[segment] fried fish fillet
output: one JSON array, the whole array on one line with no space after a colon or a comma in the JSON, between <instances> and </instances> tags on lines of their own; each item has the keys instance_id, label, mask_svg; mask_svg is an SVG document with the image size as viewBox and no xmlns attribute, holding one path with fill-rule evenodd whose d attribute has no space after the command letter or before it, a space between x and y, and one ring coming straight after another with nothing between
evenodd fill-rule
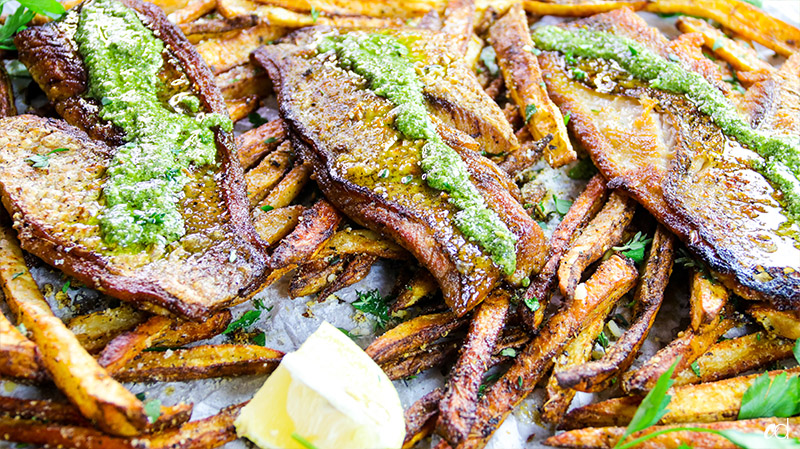
<instances>
[{"instance_id":1,"label":"fried fish fillet","mask_svg":"<svg viewBox=\"0 0 800 449\"><path fill-rule=\"evenodd\" d=\"M330 201L357 222L391 237L414 254L431 272L440 283L446 302L461 316L481 301L503 275L483 249L467 238L454 224L455 209L441 192L428 186L419 165L421 142L405 140L393 126L393 103L368 90L364 79L316 53L313 43L320 36L340 32L325 28L312 28L290 35L284 43L260 48L254 54L255 61L266 68L278 95L281 113L293 133L293 142L304 160L312 164L317 182ZM439 132L447 143L457 151L466 164L472 180L490 207L518 239L516 247L517 269L508 279L518 282L542 264L544 244L542 232L511 193L516 186L492 162L478 155L476 141L463 133L477 133L483 147L507 149L513 140L504 130L507 126L498 107L479 88L475 80L458 59L437 43L441 37L436 32L407 31L386 31L411 42L413 56L423 61L429 73L421 77L431 116L439 120ZM462 132L451 129L449 123Z\"/></svg>"}]
</instances>

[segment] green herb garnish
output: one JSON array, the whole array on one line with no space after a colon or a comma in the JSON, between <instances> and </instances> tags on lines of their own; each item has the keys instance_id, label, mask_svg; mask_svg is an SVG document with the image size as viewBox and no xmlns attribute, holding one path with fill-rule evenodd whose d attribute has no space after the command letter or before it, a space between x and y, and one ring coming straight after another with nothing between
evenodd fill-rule
<instances>
[{"instance_id":1,"label":"green herb garnish","mask_svg":"<svg viewBox=\"0 0 800 449\"><path fill-rule=\"evenodd\" d=\"M593 177L598 171L591 159L587 157L578 161L577 164L568 170L567 175L570 179L581 180L587 180Z\"/></svg>"},{"instance_id":2,"label":"green herb garnish","mask_svg":"<svg viewBox=\"0 0 800 449\"><path fill-rule=\"evenodd\" d=\"M525 122L527 125L537 111L537 106L534 104L528 104L525 109Z\"/></svg>"},{"instance_id":3,"label":"green herb garnish","mask_svg":"<svg viewBox=\"0 0 800 449\"><path fill-rule=\"evenodd\" d=\"M11 280L15 280L16 279L24 274L25 274L25 270L18 272L13 275L12 274Z\"/></svg>"},{"instance_id":4,"label":"green herb garnish","mask_svg":"<svg viewBox=\"0 0 800 449\"><path fill-rule=\"evenodd\" d=\"M384 329L390 320L389 310L385 300L377 289L373 289L365 292L356 292L358 299L351 304L357 310L369 314L375 318L376 322L376 327Z\"/></svg>"},{"instance_id":5,"label":"green herb garnish","mask_svg":"<svg viewBox=\"0 0 800 449\"><path fill-rule=\"evenodd\" d=\"M601 332L598 336L597 342L604 348L608 348L610 344L610 341L608 337L605 333L601 331Z\"/></svg>"},{"instance_id":6,"label":"green herb garnish","mask_svg":"<svg viewBox=\"0 0 800 449\"><path fill-rule=\"evenodd\" d=\"M517 353L516 349L512 348L506 348L501 351L501 356L512 357L510 358L516 357Z\"/></svg>"},{"instance_id":7,"label":"green herb garnish","mask_svg":"<svg viewBox=\"0 0 800 449\"><path fill-rule=\"evenodd\" d=\"M70 288L71 284L71 281L69 280L62 286L61 291L62 293L66 294Z\"/></svg>"},{"instance_id":8,"label":"green herb garnish","mask_svg":"<svg viewBox=\"0 0 800 449\"><path fill-rule=\"evenodd\" d=\"M564 116L564 125L567 126L570 120L571 116L571 112L567 112Z\"/></svg>"},{"instance_id":9,"label":"green herb garnish","mask_svg":"<svg viewBox=\"0 0 800 449\"><path fill-rule=\"evenodd\" d=\"M253 344L260 346L266 346L266 332L262 332L252 337L252 340Z\"/></svg>"},{"instance_id":10,"label":"green herb garnish","mask_svg":"<svg viewBox=\"0 0 800 449\"><path fill-rule=\"evenodd\" d=\"M268 122L268 120L267 120L261 116L258 112L253 112L247 115L248 120L254 127L258 127Z\"/></svg>"},{"instance_id":11,"label":"green herb garnish","mask_svg":"<svg viewBox=\"0 0 800 449\"><path fill-rule=\"evenodd\" d=\"M567 214L569 210L573 203L572 201L564 200L560 199L555 195L552 196L555 205L555 209L557 213L563 216Z\"/></svg>"},{"instance_id":12,"label":"green herb garnish","mask_svg":"<svg viewBox=\"0 0 800 449\"><path fill-rule=\"evenodd\" d=\"M262 311L260 310L249 310L243 314L240 318L230 323L222 334L228 334L233 332L237 330L246 328L252 325L260 318Z\"/></svg>"},{"instance_id":13,"label":"green herb garnish","mask_svg":"<svg viewBox=\"0 0 800 449\"><path fill-rule=\"evenodd\" d=\"M150 423L155 423L161 414L161 401L158 399L153 399L144 403L144 411L147 416Z\"/></svg>"},{"instance_id":14,"label":"green herb garnish","mask_svg":"<svg viewBox=\"0 0 800 449\"><path fill-rule=\"evenodd\" d=\"M644 255L646 247L652 240L640 232L637 232L634 237L622 246L618 247L613 247L612 249L623 254L625 256L637 263L642 263L644 259Z\"/></svg>"},{"instance_id":15,"label":"green herb garnish","mask_svg":"<svg viewBox=\"0 0 800 449\"><path fill-rule=\"evenodd\" d=\"M701 374L698 362L697 361L693 361L690 366L692 370L697 377L701 377Z\"/></svg>"},{"instance_id":16,"label":"green herb garnish","mask_svg":"<svg viewBox=\"0 0 800 449\"><path fill-rule=\"evenodd\" d=\"M788 377L787 373L782 373L771 379L768 373L762 373L745 392L742 398L742 402L739 412L738 419L746 419L766 417L789 417L800 414L800 377L796 376Z\"/></svg>"},{"instance_id":17,"label":"green herb garnish","mask_svg":"<svg viewBox=\"0 0 800 449\"><path fill-rule=\"evenodd\" d=\"M539 299L533 296L529 298L525 297L523 301L530 311L534 312L540 308L540 304Z\"/></svg>"},{"instance_id":18,"label":"green herb garnish","mask_svg":"<svg viewBox=\"0 0 800 449\"><path fill-rule=\"evenodd\" d=\"M317 449L315 445L314 445L309 441L295 432L293 432L290 437L306 449Z\"/></svg>"},{"instance_id":19,"label":"green herb garnish","mask_svg":"<svg viewBox=\"0 0 800 449\"><path fill-rule=\"evenodd\" d=\"M274 207L270 205L263 205L265 206L261 206L260 209L265 212L273 211Z\"/></svg>"},{"instance_id":20,"label":"green herb garnish","mask_svg":"<svg viewBox=\"0 0 800 449\"><path fill-rule=\"evenodd\" d=\"M313 23L315 23L316 24L320 15L320 11L318 10L313 6L311 8L311 12L310 12L312 19Z\"/></svg>"},{"instance_id":21,"label":"green herb garnish","mask_svg":"<svg viewBox=\"0 0 800 449\"><path fill-rule=\"evenodd\" d=\"M266 144L270 144L275 142L278 140L274 137L269 137L264 140L265 145Z\"/></svg>"}]
</instances>

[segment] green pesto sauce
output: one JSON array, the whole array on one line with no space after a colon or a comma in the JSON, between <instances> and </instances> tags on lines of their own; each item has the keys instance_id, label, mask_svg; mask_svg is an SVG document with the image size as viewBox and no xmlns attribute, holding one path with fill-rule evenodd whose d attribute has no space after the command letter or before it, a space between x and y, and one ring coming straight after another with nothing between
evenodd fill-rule
<instances>
[{"instance_id":1,"label":"green pesto sauce","mask_svg":"<svg viewBox=\"0 0 800 449\"><path fill-rule=\"evenodd\" d=\"M440 138L429 115L423 95L423 85L417 76L409 55L409 49L394 37L383 34L373 33L357 37L350 35L323 38L317 48L319 53L334 51L341 66L367 79L371 90L376 94L387 99L397 106L396 128L408 140L426 140L422 148L421 167L428 185L449 195L448 201L458 209L455 218L456 227L467 237L477 242L491 257L494 263L503 269L506 274L514 273L516 266L516 237L500 219L496 212L487 207L485 200L471 181L466 165L457 153Z\"/></svg>"},{"instance_id":2,"label":"green pesto sauce","mask_svg":"<svg viewBox=\"0 0 800 449\"><path fill-rule=\"evenodd\" d=\"M702 112L708 115L723 132L757 153L763 159L754 163L754 168L775 185L784 196L786 217L795 222L800 219L800 143L786 135L772 135L753 129L738 113L735 108L718 89L714 87L701 75L683 68L677 63L668 61L635 41L608 33L583 29L569 29L553 26L543 26L533 31L532 38L538 48L587 58L615 60L624 69L638 79L649 82L651 87L674 93L685 95Z\"/></svg>"},{"instance_id":3,"label":"green pesto sauce","mask_svg":"<svg viewBox=\"0 0 800 449\"><path fill-rule=\"evenodd\" d=\"M233 128L229 118L216 114L196 113L200 108L200 99L186 91L165 102L158 96L169 90L159 78L164 62L164 43L145 27L134 11L115 0L96 0L84 4L75 36L82 57L89 74L89 96L101 101L100 117L113 123L124 131L126 144L117 149L107 170L107 180L103 188L105 207L99 218L102 234L106 243L115 247L138 247L175 241L185 234L184 220L178 208L184 187L189 180L185 173L192 163L198 166L216 163L215 135L212 128L218 126L227 131Z\"/></svg>"}]
</instances>

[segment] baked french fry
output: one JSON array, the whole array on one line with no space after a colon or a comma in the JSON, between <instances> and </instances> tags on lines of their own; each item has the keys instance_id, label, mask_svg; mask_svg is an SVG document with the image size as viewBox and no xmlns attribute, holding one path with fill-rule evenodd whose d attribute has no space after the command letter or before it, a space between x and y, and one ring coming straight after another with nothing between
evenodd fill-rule
<instances>
[{"instance_id":1,"label":"baked french fry","mask_svg":"<svg viewBox=\"0 0 800 449\"><path fill-rule=\"evenodd\" d=\"M451 312L445 312L427 315L422 315L402 323L384 333L370 344L364 351L380 365L394 359L400 358L412 351L445 336L450 332L466 324L467 318L458 318Z\"/></svg>"},{"instance_id":2,"label":"baked french fry","mask_svg":"<svg viewBox=\"0 0 800 449\"><path fill-rule=\"evenodd\" d=\"M290 282L289 293L291 297L300 297L310 295L318 292L325 288L329 281L343 272L347 265L348 260L334 257L330 260L327 258L317 259L302 265L298 268Z\"/></svg>"},{"instance_id":3,"label":"baked french fry","mask_svg":"<svg viewBox=\"0 0 800 449\"><path fill-rule=\"evenodd\" d=\"M515 358L511 367L487 392L479 404L475 422L466 441L461 444L459 448L472 448L483 447L514 407L531 391L551 366L553 357L599 313L634 287L638 274L631 260L615 255L602 263L591 277L577 288L573 299L567 302L561 310L550 318L539 334L535 336Z\"/></svg>"},{"instance_id":4,"label":"baked french fry","mask_svg":"<svg viewBox=\"0 0 800 449\"><path fill-rule=\"evenodd\" d=\"M221 15L228 18L249 14L255 14L265 22L276 26L292 28L297 28L316 25L323 25L348 28L385 28L395 26L403 26L404 22L397 18L378 18L354 15L345 16L339 15L317 14L305 13L295 11L277 6L260 3L248 0L218 0L217 8Z\"/></svg>"},{"instance_id":5,"label":"baked french fry","mask_svg":"<svg viewBox=\"0 0 800 449\"><path fill-rule=\"evenodd\" d=\"M232 37L220 39L211 39L201 43L196 48L198 52L215 74L221 73L234 67L248 62L250 53L258 47L275 40L287 33L287 29L271 24L263 23L254 27L243 30ZM234 15L236 16L252 14L248 12ZM235 16L225 16L230 18Z\"/></svg>"},{"instance_id":6,"label":"baked french fry","mask_svg":"<svg viewBox=\"0 0 800 449\"><path fill-rule=\"evenodd\" d=\"M298 196L310 178L312 170L310 164L299 163L292 168L267 195L260 203L258 207L263 207L268 206L272 208L279 208L287 206Z\"/></svg>"},{"instance_id":7,"label":"baked french fry","mask_svg":"<svg viewBox=\"0 0 800 449\"><path fill-rule=\"evenodd\" d=\"M405 19L418 17L432 10L441 12L446 2L442 0L412 0L408 1L398 0L338 0L319 2L312 0L259 0L258 3L280 7L310 14L313 9L320 12L320 19L324 15L358 15L374 17L401 17Z\"/></svg>"},{"instance_id":8,"label":"baked french fry","mask_svg":"<svg viewBox=\"0 0 800 449\"><path fill-rule=\"evenodd\" d=\"M190 42L195 45L207 39L226 39L235 36L238 32L259 25L260 19L254 15L245 15L232 18L210 19L203 19L181 24L178 26Z\"/></svg>"},{"instance_id":9,"label":"baked french fry","mask_svg":"<svg viewBox=\"0 0 800 449\"><path fill-rule=\"evenodd\" d=\"M256 68L253 64L247 63L230 69L217 75L215 81L223 96L227 100L245 97L254 95L261 97L267 96L271 90L271 83L267 76L265 71Z\"/></svg>"},{"instance_id":10,"label":"baked french fry","mask_svg":"<svg viewBox=\"0 0 800 449\"><path fill-rule=\"evenodd\" d=\"M766 304L754 304L748 308L747 312L754 318L768 331L784 338L795 340L800 339L800 313L791 310L781 311L777 310Z\"/></svg>"},{"instance_id":11,"label":"baked french fry","mask_svg":"<svg viewBox=\"0 0 800 449\"><path fill-rule=\"evenodd\" d=\"M410 257L407 251L395 243L387 239L380 236L377 232L364 229L345 229L334 234L322 247L316 257L319 258L337 255L362 254L367 254L375 256L379 258L404 260Z\"/></svg>"},{"instance_id":12,"label":"baked french fry","mask_svg":"<svg viewBox=\"0 0 800 449\"><path fill-rule=\"evenodd\" d=\"M524 0L523 4L526 11L538 16L545 15L583 17L605 12L624 7L628 7L637 10L643 8L647 2L643 0L559 0L555 1L539 0Z\"/></svg>"},{"instance_id":13,"label":"baked french fry","mask_svg":"<svg viewBox=\"0 0 800 449\"><path fill-rule=\"evenodd\" d=\"M443 395L443 388L436 388L418 400L405 411L406 433L402 448L405 449L411 449L422 439L428 436L432 431L435 424L435 418L438 412L438 405Z\"/></svg>"},{"instance_id":14,"label":"baked french fry","mask_svg":"<svg viewBox=\"0 0 800 449\"><path fill-rule=\"evenodd\" d=\"M198 341L207 339L219 334L225 330L231 321L232 317L230 310L225 309L215 313L201 323L185 320L173 320L173 324L152 343L152 347L177 347Z\"/></svg>"},{"instance_id":15,"label":"baked french fry","mask_svg":"<svg viewBox=\"0 0 800 449\"><path fill-rule=\"evenodd\" d=\"M259 104L258 96L252 95L251 96L235 99L225 101L226 103L227 110L231 120L235 123L243 119L258 108Z\"/></svg>"},{"instance_id":16,"label":"baked french fry","mask_svg":"<svg viewBox=\"0 0 800 449\"><path fill-rule=\"evenodd\" d=\"M611 192L607 202L576 239L561 260L558 270L559 286L562 294L568 298L572 297L584 271L590 264L598 260L610 249L621 242L623 233L632 220L636 207L636 202L623 193Z\"/></svg>"},{"instance_id":17,"label":"baked french fry","mask_svg":"<svg viewBox=\"0 0 800 449\"><path fill-rule=\"evenodd\" d=\"M35 344L29 340L16 328L12 325L4 315L0 312L0 378L9 379L24 383L38 383L49 377L40 367L38 351Z\"/></svg>"},{"instance_id":18,"label":"baked french fry","mask_svg":"<svg viewBox=\"0 0 800 449\"><path fill-rule=\"evenodd\" d=\"M719 324L722 311L728 300L728 291L721 285L716 283L712 280L706 278L704 274L695 270L692 275L692 283L690 301L690 328L695 332L701 333Z\"/></svg>"},{"instance_id":19,"label":"baked french fry","mask_svg":"<svg viewBox=\"0 0 800 449\"><path fill-rule=\"evenodd\" d=\"M407 308L412 306L422 299L435 293L439 288L438 284L429 271L419 268L413 275L404 286L399 288L395 300L390 307L390 314Z\"/></svg>"},{"instance_id":20,"label":"baked french fry","mask_svg":"<svg viewBox=\"0 0 800 449\"><path fill-rule=\"evenodd\" d=\"M402 359L394 360L380 366L391 380L404 379L431 368L444 365L446 362L454 360L458 354L459 342L455 341L446 341L448 342L435 343L425 347L425 349L413 353Z\"/></svg>"},{"instance_id":21,"label":"baked french fry","mask_svg":"<svg viewBox=\"0 0 800 449\"><path fill-rule=\"evenodd\" d=\"M291 233L291 232L297 225L304 208L299 205L294 205L266 211L266 212L259 208L253 210L254 227L261 238L270 245L273 245Z\"/></svg>"},{"instance_id":22,"label":"baked french fry","mask_svg":"<svg viewBox=\"0 0 800 449\"><path fill-rule=\"evenodd\" d=\"M633 323L608 350L600 360L585 363L557 373L558 382L563 387L588 392L595 392L606 388L610 381L624 372L630 367L649 333L664 297L664 293L672 271L674 256L674 236L662 226L658 226L654 236L650 252L634 296L635 306Z\"/></svg>"},{"instance_id":23,"label":"baked french fry","mask_svg":"<svg viewBox=\"0 0 800 449\"><path fill-rule=\"evenodd\" d=\"M293 158L293 153L290 142L284 141L276 150L268 155L254 168L245 173L245 179L247 186L247 192L251 207L255 207L280 180L283 175L288 171Z\"/></svg>"},{"instance_id":24,"label":"baked french fry","mask_svg":"<svg viewBox=\"0 0 800 449\"><path fill-rule=\"evenodd\" d=\"M80 409L81 413L107 432L114 435L131 436L139 434L146 428L147 419L142 402L120 384L113 380L89 353L82 346L61 320L54 315L27 269L18 241L11 228L3 227L0 231L0 278L8 305L27 329L31 331L40 355L41 362L50 374L57 387Z\"/></svg>"},{"instance_id":25,"label":"baked french fry","mask_svg":"<svg viewBox=\"0 0 800 449\"><path fill-rule=\"evenodd\" d=\"M237 153L238 157L243 168L247 170L257 163L264 155L278 148L287 136L282 119L276 119L259 126L242 134L236 138L236 143L238 148Z\"/></svg>"},{"instance_id":26,"label":"baked french fry","mask_svg":"<svg viewBox=\"0 0 800 449\"><path fill-rule=\"evenodd\" d=\"M778 428L786 434L793 435L800 433L800 418L766 418L748 420L705 423L693 423L689 425L671 426L653 426L631 435L626 441L630 441L650 433L661 432L673 427L697 427L718 430L738 431L744 433L751 433L763 436L768 429ZM637 445L637 449L678 449L686 447L725 449L738 449L739 446L719 435L705 432L675 431L653 437ZM600 428L588 428L566 432L551 437L545 440L545 444L550 446L568 448L584 448L611 449L619 443L626 429L622 427L602 427Z\"/></svg>"},{"instance_id":27,"label":"baked french fry","mask_svg":"<svg viewBox=\"0 0 800 449\"><path fill-rule=\"evenodd\" d=\"M532 281L519 304L518 313L529 330L536 332L544 317L544 313L557 280L557 272L560 261L568 249L581 228L590 220L603 204L608 193L604 178L598 174L591 179L583 191L573 203L569 210L551 236L548 246L548 254L544 266ZM538 302L538 307L534 311L527 305L532 302Z\"/></svg>"},{"instance_id":28,"label":"baked french fry","mask_svg":"<svg viewBox=\"0 0 800 449\"><path fill-rule=\"evenodd\" d=\"M120 369L145 349L149 347L166 332L173 323L173 320L167 317L157 315L151 317L146 321L138 326L133 330L122 334L116 337L108 343L98 357L98 363L105 368L108 372L112 374Z\"/></svg>"},{"instance_id":29,"label":"baked french fry","mask_svg":"<svg viewBox=\"0 0 800 449\"><path fill-rule=\"evenodd\" d=\"M534 45L531 39L524 10L521 5L517 4L509 9L505 16L496 22L490 29L490 40L496 52L499 65L503 74L509 94L518 107L521 115L534 139L541 140L551 136L551 140L544 148L544 155L548 163L553 167L559 167L577 159L576 153L572 147L563 118L560 111L548 96L536 56L530 50Z\"/></svg>"},{"instance_id":30,"label":"baked french fry","mask_svg":"<svg viewBox=\"0 0 800 449\"><path fill-rule=\"evenodd\" d=\"M731 377L747 371L763 367L771 363L791 357L794 342L763 332L757 332L740 337L724 340L713 345L690 366L676 373L674 378L676 386L715 381Z\"/></svg>"},{"instance_id":31,"label":"baked french fry","mask_svg":"<svg viewBox=\"0 0 800 449\"><path fill-rule=\"evenodd\" d=\"M220 412L205 419L189 422L176 429L169 430L148 436L144 441L144 447L150 449L174 449L188 446L188 449L209 449L219 447L237 438L234 422L244 404L244 403L223 408Z\"/></svg>"},{"instance_id":32,"label":"baked french fry","mask_svg":"<svg viewBox=\"0 0 800 449\"><path fill-rule=\"evenodd\" d=\"M168 20L176 24L181 24L197 20L201 17L212 12L216 7L216 0L189 0L189 2L183 7L168 14Z\"/></svg>"},{"instance_id":33,"label":"baked french fry","mask_svg":"<svg viewBox=\"0 0 800 449\"><path fill-rule=\"evenodd\" d=\"M14 101L13 92L10 80L4 66L0 68L0 117L4 117L17 115L17 113Z\"/></svg>"},{"instance_id":34,"label":"baked french fry","mask_svg":"<svg viewBox=\"0 0 800 449\"><path fill-rule=\"evenodd\" d=\"M161 351L143 352L114 374L116 379L127 382L177 381L270 373L276 368L283 354L282 352L256 345L219 344L221 345L204 345L183 349Z\"/></svg>"},{"instance_id":35,"label":"baked french fry","mask_svg":"<svg viewBox=\"0 0 800 449\"><path fill-rule=\"evenodd\" d=\"M477 308L473 315L466 338L462 344L458 360L450 372L443 397L439 404L439 415L436 427L437 433L441 435L453 446L458 445L468 434L477 405L479 388L492 357L496 343L505 324L509 306L510 293L502 289L495 289Z\"/></svg>"},{"instance_id":36,"label":"baked french fry","mask_svg":"<svg viewBox=\"0 0 800 449\"><path fill-rule=\"evenodd\" d=\"M365 254L352 256L341 273L335 276L320 292L318 298L320 302L325 300L334 293L346 287L354 284L365 278L369 273L373 265L377 260L376 256Z\"/></svg>"},{"instance_id":37,"label":"baked french fry","mask_svg":"<svg viewBox=\"0 0 800 449\"><path fill-rule=\"evenodd\" d=\"M342 219L342 215L325 200L321 198L312 207L303 211L299 223L289 235L282 239L272 254L269 263L272 269L284 268L290 265L295 265L309 260L325 246L325 242L332 236Z\"/></svg>"},{"instance_id":38,"label":"baked french fry","mask_svg":"<svg viewBox=\"0 0 800 449\"><path fill-rule=\"evenodd\" d=\"M124 304L118 307L106 309L86 315L79 315L69 320L67 326L74 334L83 347L91 353L99 352L110 341L118 335L135 327L147 319L148 314Z\"/></svg>"}]
</instances>

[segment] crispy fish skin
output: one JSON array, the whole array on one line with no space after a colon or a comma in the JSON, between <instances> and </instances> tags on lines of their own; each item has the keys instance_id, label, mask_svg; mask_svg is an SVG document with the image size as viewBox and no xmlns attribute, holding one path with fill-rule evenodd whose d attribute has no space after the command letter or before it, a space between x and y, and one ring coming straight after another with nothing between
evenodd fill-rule
<instances>
[{"instance_id":1,"label":"crispy fish skin","mask_svg":"<svg viewBox=\"0 0 800 449\"><path fill-rule=\"evenodd\" d=\"M84 283L118 298L161 313L166 310L193 320L201 320L213 312L251 294L267 274L267 249L254 230L246 198L242 170L237 160L232 134L216 130L217 166L193 167L180 206L186 227L186 236L165 250L127 254L105 247L96 218L102 209L100 201L105 169L111 160L118 135L100 132L108 123L90 114L92 102L84 97L87 77L85 68L73 49L75 44L61 27L75 27L76 12L72 10L65 20L27 29L15 38L21 54L34 60L26 60L34 77L58 108L77 107L79 119L70 113L63 114L66 120L86 133L61 121L25 116L6 118L0 127L0 185L3 203L13 217L23 248ZM210 71L176 26L170 23L156 6L136 0L123 0L124 5L137 11L140 18L163 41L207 111L226 116L225 104ZM59 147L70 151L48 154L49 167L35 169L25 160L35 154L44 155ZM91 140L95 136L106 143Z\"/></svg>"},{"instance_id":2,"label":"crispy fish skin","mask_svg":"<svg viewBox=\"0 0 800 449\"><path fill-rule=\"evenodd\" d=\"M567 79L556 53L543 53L540 57L550 94L562 110L571 114L571 123L577 139L589 150L597 167L609 180L609 187L622 189L630 194L693 251L704 259L730 289L745 298L769 300L778 308L800 308L800 245L778 228L783 220L775 189L745 162L749 151L732 142L705 116L696 111L684 97L644 87L619 90L612 94L598 92L585 84ZM699 62L680 48L670 47L666 38L629 10L618 10L578 21L570 25L605 31L636 40L662 56L674 55L686 66L703 73ZM779 98L784 102L793 97L787 93ZM796 227L795 223L786 229L790 234Z\"/></svg>"},{"instance_id":3,"label":"crispy fish skin","mask_svg":"<svg viewBox=\"0 0 800 449\"><path fill-rule=\"evenodd\" d=\"M460 317L481 301L502 276L499 270L477 244L468 240L453 224L455 209L440 192L427 186L418 163L420 159L420 143L404 140L391 125L393 104L366 89L362 78L341 68L326 55L317 55L313 48L287 43L259 48L254 54L255 61L266 69L276 88L283 119L292 131L294 145L304 161L311 163L319 186L333 204L358 223L388 236L413 253L431 272L441 286L446 301ZM446 126L438 126L444 138L464 160L473 181L490 206L517 237L517 270L510 278L517 283L541 265L544 254L543 233L508 190L511 181L492 163L460 143L470 137L457 132L442 131ZM312 30L288 38L303 42L311 41L304 33L328 31ZM463 139L453 138L458 133Z\"/></svg>"}]
</instances>

